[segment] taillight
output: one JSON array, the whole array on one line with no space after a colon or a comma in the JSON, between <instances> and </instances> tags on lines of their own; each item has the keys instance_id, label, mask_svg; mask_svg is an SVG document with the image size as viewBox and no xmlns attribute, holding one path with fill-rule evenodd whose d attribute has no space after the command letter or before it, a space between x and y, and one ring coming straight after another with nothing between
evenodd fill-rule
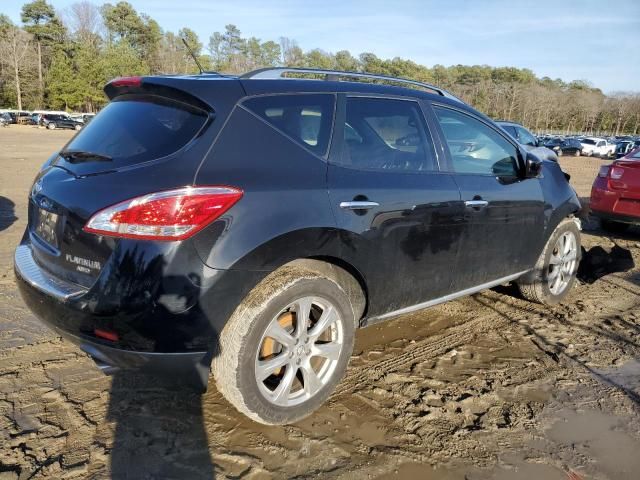
<instances>
[{"instance_id":1,"label":"taillight","mask_svg":"<svg viewBox=\"0 0 640 480\"><path fill-rule=\"evenodd\" d=\"M624 169L620 167L613 166L610 170L609 175L611 179L616 180L620 179L623 175L624 173Z\"/></svg>"},{"instance_id":2,"label":"taillight","mask_svg":"<svg viewBox=\"0 0 640 480\"><path fill-rule=\"evenodd\" d=\"M598 176L602 178L607 178L609 171L610 166L608 165L604 165L602 166L601 166L599 171Z\"/></svg>"},{"instance_id":3,"label":"taillight","mask_svg":"<svg viewBox=\"0 0 640 480\"><path fill-rule=\"evenodd\" d=\"M149 194L116 204L94 214L83 229L86 232L116 237L155 240L183 240L191 236L209 224L228 210L243 196L243 190L225 186L209 186L207 187L189 187Z\"/></svg>"},{"instance_id":4,"label":"taillight","mask_svg":"<svg viewBox=\"0 0 640 480\"><path fill-rule=\"evenodd\" d=\"M120 77L113 80L108 83L114 87L140 87L142 82L142 78L138 76L133 76L131 77Z\"/></svg>"}]
</instances>

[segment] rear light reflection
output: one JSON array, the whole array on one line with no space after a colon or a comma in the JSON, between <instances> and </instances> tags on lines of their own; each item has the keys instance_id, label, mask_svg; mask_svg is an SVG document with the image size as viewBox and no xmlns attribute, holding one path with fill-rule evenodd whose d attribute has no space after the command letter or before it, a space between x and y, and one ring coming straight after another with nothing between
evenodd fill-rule
<instances>
[{"instance_id":1,"label":"rear light reflection","mask_svg":"<svg viewBox=\"0 0 640 480\"><path fill-rule=\"evenodd\" d=\"M116 237L155 240L183 240L190 237L229 210L243 196L243 191L234 187L220 186L210 186L206 187L190 187L149 194L116 204L94 214L84 228L86 232Z\"/></svg>"},{"instance_id":2,"label":"rear light reflection","mask_svg":"<svg viewBox=\"0 0 640 480\"><path fill-rule=\"evenodd\" d=\"M97 337L113 342L117 342L119 339L117 333L110 331L99 329L94 329L94 335Z\"/></svg>"}]
</instances>

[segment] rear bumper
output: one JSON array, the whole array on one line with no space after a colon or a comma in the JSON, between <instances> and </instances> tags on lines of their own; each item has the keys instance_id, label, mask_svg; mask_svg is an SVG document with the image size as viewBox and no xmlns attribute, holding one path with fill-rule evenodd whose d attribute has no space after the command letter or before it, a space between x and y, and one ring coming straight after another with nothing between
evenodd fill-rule
<instances>
[{"instance_id":1,"label":"rear bumper","mask_svg":"<svg viewBox=\"0 0 640 480\"><path fill-rule=\"evenodd\" d=\"M640 223L640 200L637 195L624 190L613 189L609 187L608 180L605 178L597 177L592 188L590 202L590 207L592 215L600 218L627 223Z\"/></svg>"},{"instance_id":2,"label":"rear bumper","mask_svg":"<svg viewBox=\"0 0 640 480\"><path fill-rule=\"evenodd\" d=\"M154 353L130 351L111 347L76 336L52 326L55 332L75 344L92 358L98 368L106 375L112 375L122 370L135 370L145 373L159 375L164 377L168 376L184 380L203 393L207 389L211 359L209 352Z\"/></svg>"},{"instance_id":3,"label":"rear bumper","mask_svg":"<svg viewBox=\"0 0 640 480\"><path fill-rule=\"evenodd\" d=\"M600 211L592 210L591 213L594 216L605 220L616 221L616 222L632 224L640 225L640 216L632 216Z\"/></svg>"}]
</instances>

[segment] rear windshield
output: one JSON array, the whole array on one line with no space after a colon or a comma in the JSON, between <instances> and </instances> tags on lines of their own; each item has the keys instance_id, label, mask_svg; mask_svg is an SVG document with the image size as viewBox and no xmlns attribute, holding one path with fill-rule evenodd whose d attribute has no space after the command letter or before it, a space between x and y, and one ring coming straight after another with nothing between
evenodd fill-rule
<instances>
[{"instance_id":1,"label":"rear windshield","mask_svg":"<svg viewBox=\"0 0 640 480\"><path fill-rule=\"evenodd\" d=\"M585 140L582 140L582 143L593 145L594 145L597 143L593 140L587 139L583 139Z\"/></svg>"},{"instance_id":2,"label":"rear windshield","mask_svg":"<svg viewBox=\"0 0 640 480\"><path fill-rule=\"evenodd\" d=\"M112 101L84 127L64 149L86 151L112 157L114 166L127 166L167 156L179 150L192 140L207 121L207 113L187 105L159 97L145 96L122 96Z\"/></svg>"}]
</instances>

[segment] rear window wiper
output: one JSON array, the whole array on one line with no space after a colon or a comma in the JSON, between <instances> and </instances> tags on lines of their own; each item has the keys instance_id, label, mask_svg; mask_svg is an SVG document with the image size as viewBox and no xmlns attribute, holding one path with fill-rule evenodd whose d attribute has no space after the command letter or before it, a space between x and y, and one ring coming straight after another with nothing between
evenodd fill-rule
<instances>
[{"instance_id":1,"label":"rear window wiper","mask_svg":"<svg viewBox=\"0 0 640 480\"><path fill-rule=\"evenodd\" d=\"M70 163L78 163L82 162L91 161L108 162L114 160L110 156L94 152L79 150L64 150L58 153L63 158Z\"/></svg>"}]
</instances>

